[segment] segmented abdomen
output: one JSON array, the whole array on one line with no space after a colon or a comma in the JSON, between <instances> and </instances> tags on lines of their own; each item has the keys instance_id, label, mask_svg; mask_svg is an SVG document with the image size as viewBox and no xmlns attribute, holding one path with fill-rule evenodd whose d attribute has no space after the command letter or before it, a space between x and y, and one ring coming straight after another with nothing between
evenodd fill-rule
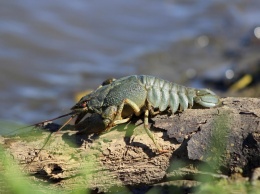
<instances>
[{"instance_id":1,"label":"segmented abdomen","mask_svg":"<svg viewBox=\"0 0 260 194\"><path fill-rule=\"evenodd\" d=\"M151 104L154 108L159 108L160 111L164 111L169 106L172 111L172 113L175 113L178 109L180 105L181 110L187 110L189 103L192 107L193 105L193 99L195 95L195 91L193 88L189 88L158 78L151 76L144 75L140 75L139 78L140 82L143 84L147 91L147 99Z\"/></svg>"}]
</instances>

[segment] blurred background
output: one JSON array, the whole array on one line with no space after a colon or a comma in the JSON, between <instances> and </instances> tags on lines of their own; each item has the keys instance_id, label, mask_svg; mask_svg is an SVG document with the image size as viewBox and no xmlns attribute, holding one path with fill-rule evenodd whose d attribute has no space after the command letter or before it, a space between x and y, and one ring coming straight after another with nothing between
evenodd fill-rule
<instances>
[{"instance_id":1,"label":"blurred background","mask_svg":"<svg viewBox=\"0 0 260 194\"><path fill-rule=\"evenodd\" d=\"M1 120L10 120L29 124L54 117L68 112L75 102L75 96L80 92L95 88L109 77L117 78L132 74L147 74L157 76L181 84L193 87L206 87L211 89L222 96L238 96L259 97L260 47L260 0L238 0L234 1L218 0L207 1L203 0L133 0L129 1L113 0L108 1L62 0L46 0L42 1L24 0L1 0L0 5L0 96Z\"/></svg>"}]
</instances>

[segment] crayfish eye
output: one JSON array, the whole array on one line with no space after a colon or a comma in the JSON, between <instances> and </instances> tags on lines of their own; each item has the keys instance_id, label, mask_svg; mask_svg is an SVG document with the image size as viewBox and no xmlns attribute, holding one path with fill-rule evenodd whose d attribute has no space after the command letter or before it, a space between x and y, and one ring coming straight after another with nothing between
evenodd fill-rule
<instances>
[{"instance_id":1,"label":"crayfish eye","mask_svg":"<svg viewBox=\"0 0 260 194\"><path fill-rule=\"evenodd\" d=\"M87 103L88 102L83 102L82 104L81 102L81 107L84 108L86 107Z\"/></svg>"}]
</instances>

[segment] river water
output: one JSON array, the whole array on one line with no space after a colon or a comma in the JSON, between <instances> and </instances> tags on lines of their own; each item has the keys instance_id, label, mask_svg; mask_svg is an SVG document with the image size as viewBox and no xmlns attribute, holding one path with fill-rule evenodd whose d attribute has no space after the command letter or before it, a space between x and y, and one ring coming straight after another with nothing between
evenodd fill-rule
<instances>
[{"instance_id":1,"label":"river water","mask_svg":"<svg viewBox=\"0 0 260 194\"><path fill-rule=\"evenodd\" d=\"M217 67L226 67L230 61L223 56L223 50L239 47L243 36L249 32L255 26L260 24L260 0L238 0L234 1L218 0L212 1L198 0L194 1L184 0L133 0L129 1L113 0L90 1L80 0L73 1L65 0L46 0L42 1L26 0L3 0L0 4L0 32L1 36L0 51L0 94L1 119L29 123L47 119L67 112L74 103L74 96L77 92L97 87L103 80L109 77L120 77L131 74L149 74L190 86L197 86L189 79L193 77L214 72Z\"/></svg>"}]
</instances>

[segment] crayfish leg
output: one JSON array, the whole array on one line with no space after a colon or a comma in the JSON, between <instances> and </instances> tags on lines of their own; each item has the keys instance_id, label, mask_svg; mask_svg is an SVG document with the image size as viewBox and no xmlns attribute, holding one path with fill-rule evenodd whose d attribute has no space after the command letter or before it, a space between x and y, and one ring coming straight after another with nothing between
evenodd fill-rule
<instances>
[{"instance_id":1,"label":"crayfish leg","mask_svg":"<svg viewBox=\"0 0 260 194\"><path fill-rule=\"evenodd\" d=\"M122 117L122 113L125 105L129 105L133 110L136 116L139 116L141 113L141 111L139 107L134 102L129 99L124 99L122 103L120 104L118 108L112 106L107 108L106 111L107 111L105 115L102 116L109 117L105 119L111 120L113 121L109 124L106 125L108 126L106 130L107 131L109 131L110 128L116 125L125 123L129 121L132 115L131 115L128 117L123 119Z\"/></svg>"},{"instance_id":2,"label":"crayfish leg","mask_svg":"<svg viewBox=\"0 0 260 194\"><path fill-rule=\"evenodd\" d=\"M138 116L140 116L141 112L141 111L137 104L131 100L127 98L125 99L124 99L122 103L119 107L118 112L118 116L120 115L121 117L123 109L125 105L129 105L133 110L135 115Z\"/></svg>"},{"instance_id":3,"label":"crayfish leg","mask_svg":"<svg viewBox=\"0 0 260 194\"><path fill-rule=\"evenodd\" d=\"M130 116L129 118L127 118L120 120L116 120L112 123L116 125L125 123L129 121L130 120Z\"/></svg>"},{"instance_id":4,"label":"crayfish leg","mask_svg":"<svg viewBox=\"0 0 260 194\"><path fill-rule=\"evenodd\" d=\"M160 113L160 111L159 110L155 111L150 102L148 102L147 105L150 115L154 116Z\"/></svg>"},{"instance_id":5,"label":"crayfish leg","mask_svg":"<svg viewBox=\"0 0 260 194\"><path fill-rule=\"evenodd\" d=\"M163 150L159 145L154 137L154 135L151 131L150 132L148 119L149 115L149 110L147 110L149 109L145 110L144 119L144 128L147 134L151 139L160 153L164 153L168 152L167 150Z\"/></svg>"},{"instance_id":6,"label":"crayfish leg","mask_svg":"<svg viewBox=\"0 0 260 194\"><path fill-rule=\"evenodd\" d=\"M137 104L132 101L131 100L126 98L127 99L124 99L122 103L119 106L117 110L117 112L113 121L113 123L117 124L121 124L127 122L131 117L131 116L125 119L122 119L122 113L125 105L129 105L133 110L135 115L138 116L141 114L141 111Z\"/></svg>"},{"instance_id":7,"label":"crayfish leg","mask_svg":"<svg viewBox=\"0 0 260 194\"><path fill-rule=\"evenodd\" d=\"M110 124L106 127L105 132L109 132L113 127L119 124L121 124L125 123L129 121L131 117L127 118L119 120L115 120Z\"/></svg>"},{"instance_id":8,"label":"crayfish leg","mask_svg":"<svg viewBox=\"0 0 260 194\"><path fill-rule=\"evenodd\" d=\"M75 124L77 124L85 117L87 113L85 112L81 112L81 113L77 115L77 117L75 121Z\"/></svg>"}]
</instances>

